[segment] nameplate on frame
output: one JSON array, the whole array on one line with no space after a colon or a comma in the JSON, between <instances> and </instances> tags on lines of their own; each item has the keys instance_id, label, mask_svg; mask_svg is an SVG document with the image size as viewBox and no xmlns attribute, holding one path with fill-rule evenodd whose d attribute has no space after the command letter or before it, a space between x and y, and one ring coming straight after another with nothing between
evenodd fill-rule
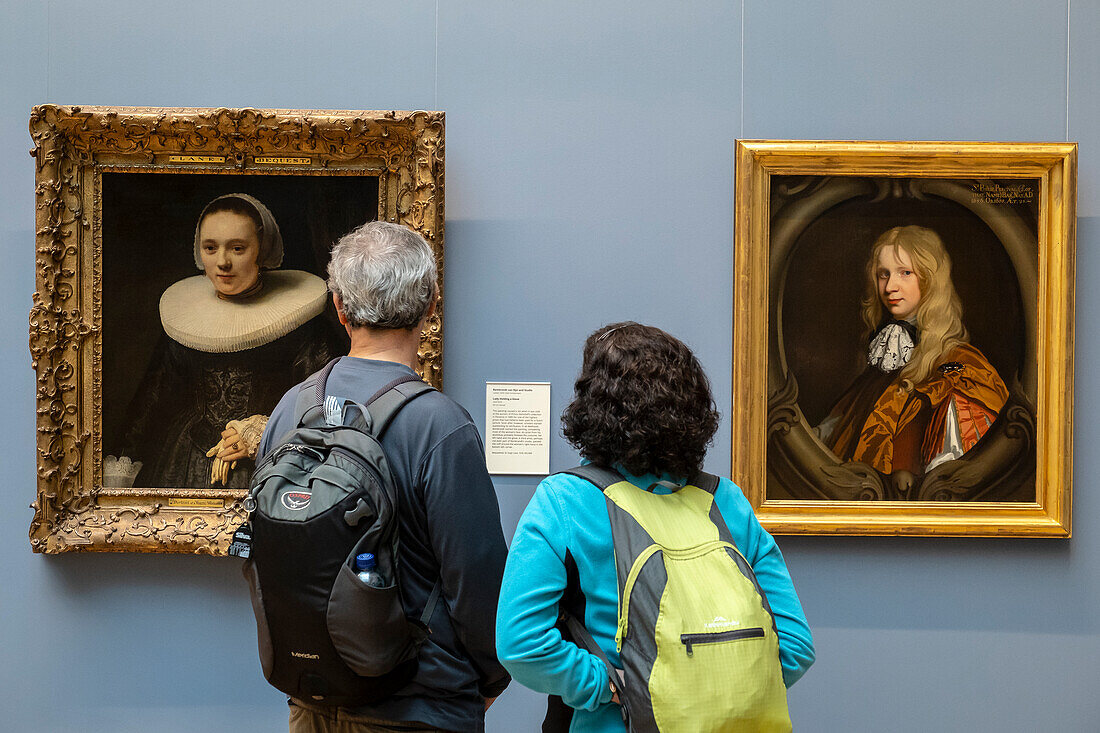
<instances>
[{"instance_id":1,"label":"nameplate on frame","mask_svg":"<svg viewBox=\"0 0 1100 733\"><path fill-rule=\"evenodd\" d=\"M225 504L224 499L216 498L196 498L192 497L182 498L173 497L168 499L168 506L172 508L224 508Z\"/></svg>"},{"instance_id":2,"label":"nameplate on frame","mask_svg":"<svg viewBox=\"0 0 1100 733\"><path fill-rule=\"evenodd\" d=\"M308 165L312 164L312 158L304 156L257 156L252 159L257 165Z\"/></svg>"},{"instance_id":3,"label":"nameplate on frame","mask_svg":"<svg viewBox=\"0 0 1100 733\"><path fill-rule=\"evenodd\" d=\"M173 154L168 156L168 162L172 164L224 164L227 160L226 156L212 155L177 155Z\"/></svg>"}]
</instances>

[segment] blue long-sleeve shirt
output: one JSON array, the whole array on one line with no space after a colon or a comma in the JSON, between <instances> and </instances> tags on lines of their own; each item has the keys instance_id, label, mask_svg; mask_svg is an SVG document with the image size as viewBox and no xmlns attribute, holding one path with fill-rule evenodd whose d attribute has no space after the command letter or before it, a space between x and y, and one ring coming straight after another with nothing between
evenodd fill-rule
<instances>
[{"instance_id":1,"label":"blue long-sleeve shirt","mask_svg":"<svg viewBox=\"0 0 1100 733\"><path fill-rule=\"evenodd\" d=\"M499 603L496 634L498 657L515 680L536 691L559 696L576 711L570 730L588 732L623 731L623 723L617 706L610 704L611 695L606 669L598 657L565 640L555 626L559 613L558 603L566 586L566 553L572 554L585 601L584 624L615 666L622 667L615 643L618 596L610 522L603 492L575 475L555 474L541 482L518 524L507 559ZM761 527L739 487L723 477L715 494L715 501L739 551L749 561L773 611L778 634L784 681L789 688L815 661L812 636L781 553L773 538ZM659 477L623 475L630 482L642 488L651 486Z\"/></svg>"},{"instance_id":2,"label":"blue long-sleeve shirt","mask_svg":"<svg viewBox=\"0 0 1100 733\"><path fill-rule=\"evenodd\" d=\"M496 697L506 688L510 678L495 657L493 612L507 551L495 491L485 466L483 445L472 420L462 406L434 390L411 401L394 417L381 440L399 494L400 590L406 613L418 618L437 580L441 581L441 598L431 619L431 633L419 651L417 674L408 685L375 705L341 710L341 718L420 722L444 729L476 733L484 730L484 698ZM375 391L398 378L416 375L409 367L397 363L344 356L336 363L327 382L326 395L365 402ZM296 423L294 414L298 388L287 393L271 415L258 451L261 457L280 444Z\"/></svg>"}]
</instances>

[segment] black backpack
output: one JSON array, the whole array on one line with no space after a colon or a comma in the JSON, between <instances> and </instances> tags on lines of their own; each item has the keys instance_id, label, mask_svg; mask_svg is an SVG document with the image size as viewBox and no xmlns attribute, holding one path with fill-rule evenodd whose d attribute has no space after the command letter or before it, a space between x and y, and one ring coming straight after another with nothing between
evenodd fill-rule
<instances>
[{"instance_id":1,"label":"black backpack","mask_svg":"<svg viewBox=\"0 0 1100 733\"><path fill-rule=\"evenodd\" d=\"M412 399L433 388L411 375L387 384L364 405L351 401L341 404L332 397L325 404L325 386L336 359L300 386L295 408L296 427L255 467L246 504L250 519L243 529L252 539L238 534L229 553L246 557L244 573L250 587L263 673L269 682L287 695L320 705L359 706L381 701L406 684L417 671L417 650L428 634L428 623L441 590L438 581L419 620L406 617L397 582L400 575L398 537L399 495L379 440L393 416ZM359 579L354 566L356 554L373 552L386 587L370 587Z\"/></svg>"}]
</instances>

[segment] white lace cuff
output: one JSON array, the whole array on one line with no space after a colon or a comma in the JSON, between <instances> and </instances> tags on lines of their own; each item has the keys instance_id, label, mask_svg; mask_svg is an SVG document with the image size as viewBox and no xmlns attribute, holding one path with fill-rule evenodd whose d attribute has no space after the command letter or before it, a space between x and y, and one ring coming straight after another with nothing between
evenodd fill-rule
<instances>
[{"instance_id":1,"label":"white lace cuff","mask_svg":"<svg viewBox=\"0 0 1100 733\"><path fill-rule=\"evenodd\" d=\"M241 443L246 449L249 458L255 458L268 419L267 415L254 415L243 420L234 420L227 423L227 427L235 429L241 437Z\"/></svg>"}]
</instances>

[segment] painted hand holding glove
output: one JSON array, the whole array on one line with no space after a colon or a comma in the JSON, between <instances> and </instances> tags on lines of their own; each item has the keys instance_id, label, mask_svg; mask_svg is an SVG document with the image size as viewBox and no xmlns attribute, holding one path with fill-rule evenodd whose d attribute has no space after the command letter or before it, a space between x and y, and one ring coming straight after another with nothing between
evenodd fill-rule
<instances>
[{"instance_id":1,"label":"painted hand holding glove","mask_svg":"<svg viewBox=\"0 0 1100 733\"><path fill-rule=\"evenodd\" d=\"M243 420L231 420L221 435L221 440L205 454L213 458L210 485L220 484L224 486L228 478L229 471L235 468L238 460L255 457L268 417L264 415L254 415Z\"/></svg>"}]
</instances>

